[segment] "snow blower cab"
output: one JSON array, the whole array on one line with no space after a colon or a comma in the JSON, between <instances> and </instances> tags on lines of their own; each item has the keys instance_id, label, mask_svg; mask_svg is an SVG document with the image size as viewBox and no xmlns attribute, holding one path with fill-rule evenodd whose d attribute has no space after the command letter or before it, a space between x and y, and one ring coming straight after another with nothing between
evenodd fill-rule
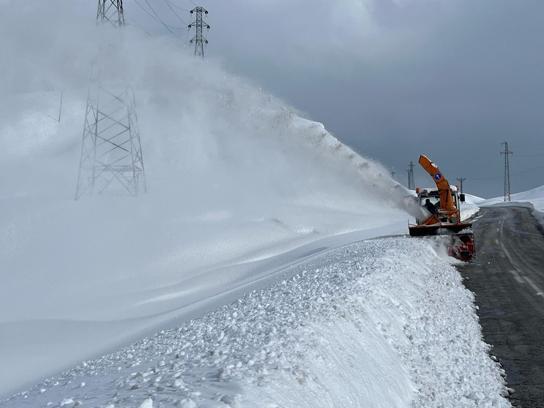
<instances>
[{"instance_id":1,"label":"snow blower cab","mask_svg":"<svg viewBox=\"0 0 544 408\"><path fill-rule=\"evenodd\" d=\"M456 186L450 185L451 197L454 206L456 207L457 211L453 213L441 209L440 202L440 191L436 188L417 188L416 192L420 206L425 210L427 216L423 216L420 218L416 218L416 224L421 225L425 224L430 215L435 215L436 221L439 221L443 223L456 223L459 218L460 220L460 203L465 201L464 194L459 194Z\"/></svg>"},{"instance_id":2,"label":"snow blower cab","mask_svg":"<svg viewBox=\"0 0 544 408\"><path fill-rule=\"evenodd\" d=\"M411 236L422 236L445 235L451 237L448 247L449 254L463 261L468 261L472 258L474 251L474 243L471 223L462 222L461 218L460 205L465 199L464 194L460 194L456 186L451 186L435 164L425 155L420 155L419 164L432 176L437 188L416 189L417 198L422 209L422 216L416 218L416 224L409 225L409 232Z\"/></svg>"}]
</instances>

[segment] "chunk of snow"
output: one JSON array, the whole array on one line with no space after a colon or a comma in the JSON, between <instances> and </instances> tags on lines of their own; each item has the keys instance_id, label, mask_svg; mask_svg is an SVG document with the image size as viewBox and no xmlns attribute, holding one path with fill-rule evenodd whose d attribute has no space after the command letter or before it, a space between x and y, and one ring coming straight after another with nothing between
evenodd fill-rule
<instances>
[{"instance_id":1,"label":"chunk of snow","mask_svg":"<svg viewBox=\"0 0 544 408\"><path fill-rule=\"evenodd\" d=\"M153 399L151 398L147 398L140 404L139 408L153 408Z\"/></svg>"},{"instance_id":2,"label":"chunk of snow","mask_svg":"<svg viewBox=\"0 0 544 408\"><path fill-rule=\"evenodd\" d=\"M180 401L180 407L183 408L197 408L197 406L196 402L191 399L184 399Z\"/></svg>"}]
</instances>

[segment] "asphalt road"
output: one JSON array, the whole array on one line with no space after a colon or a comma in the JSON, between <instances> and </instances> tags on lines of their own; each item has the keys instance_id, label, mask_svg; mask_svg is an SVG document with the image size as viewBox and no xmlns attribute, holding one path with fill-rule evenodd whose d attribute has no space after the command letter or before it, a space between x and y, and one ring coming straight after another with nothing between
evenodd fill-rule
<instances>
[{"instance_id":1,"label":"asphalt road","mask_svg":"<svg viewBox=\"0 0 544 408\"><path fill-rule=\"evenodd\" d=\"M476 302L485 341L493 346L491 353L497 357L506 371L508 387L515 389L510 401L515 407L532 408L544 408L544 230L532 215L528 208L518 207L492 207L482 209L474 225L476 252L475 262L460 267L467 288L475 293Z\"/></svg>"}]
</instances>

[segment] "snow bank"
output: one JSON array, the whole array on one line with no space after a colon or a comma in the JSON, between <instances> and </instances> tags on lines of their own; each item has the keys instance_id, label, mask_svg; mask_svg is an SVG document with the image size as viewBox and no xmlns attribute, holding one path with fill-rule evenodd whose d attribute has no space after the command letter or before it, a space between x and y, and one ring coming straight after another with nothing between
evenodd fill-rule
<instances>
[{"instance_id":1,"label":"snow bank","mask_svg":"<svg viewBox=\"0 0 544 408\"><path fill-rule=\"evenodd\" d=\"M512 196L513 200L521 202L526 201L531 202L537 211L544 212L544 186L541 186L525 192L517 193Z\"/></svg>"},{"instance_id":2,"label":"snow bank","mask_svg":"<svg viewBox=\"0 0 544 408\"><path fill-rule=\"evenodd\" d=\"M328 252L284 271L280 280L268 288L251 292L236 301L202 317L138 342L118 352L83 364L1 404L8 407L55 406L67 400L92 406L273 407L277 408L362 407L509 407L509 403L502 397L505 387L497 365L488 356L488 346L483 343L471 293L463 287L459 273L425 241L401 238L363 242Z\"/></svg>"},{"instance_id":3,"label":"snow bank","mask_svg":"<svg viewBox=\"0 0 544 408\"><path fill-rule=\"evenodd\" d=\"M353 152L325 130L321 124L303 119L287 106L246 81L225 73L217 63L193 58L175 40L150 38L131 28L121 31L96 25L81 3L66 0L30 1L6 0L0 18L1 75L0 80L0 172L5 175L0 196L0 261L2 276L0 294L0 365L11 369L0 371L0 394L118 345L174 318L188 318L218 305L286 264L323 249L322 239L360 230L363 236L406 232L406 190L392 180L384 167ZM106 195L74 200L88 78L97 58L108 76L105 86L116 87L125 80L135 89L149 193L136 198ZM55 121L61 90L65 96L61 123Z\"/></svg>"},{"instance_id":4,"label":"snow bank","mask_svg":"<svg viewBox=\"0 0 544 408\"><path fill-rule=\"evenodd\" d=\"M477 196L465 193L465 202L461 204L461 216L462 220L467 220L473 216L479 211L480 205L485 199Z\"/></svg>"},{"instance_id":5,"label":"snow bank","mask_svg":"<svg viewBox=\"0 0 544 408\"><path fill-rule=\"evenodd\" d=\"M532 204L537 211L544 212L544 186L541 186L524 192L516 193L511 195L511 201L520 203L524 202L528 202ZM484 205L491 205L503 203L503 197L498 197L486 200L485 199Z\"/></svg>"},{"instance_id":6,"label":"snow bank","mask_svg":"<svg viewBox=\"0 0 544 408\"><path fill-rule=\"evenodd\" d=\"M544 185L524 192L512 194L510 203L505 203L502 197L497 197L486 200L479 204L482 206L497 205L526 205L531 207L536 218L544 225Z\"/></svg>"}]
</instances>

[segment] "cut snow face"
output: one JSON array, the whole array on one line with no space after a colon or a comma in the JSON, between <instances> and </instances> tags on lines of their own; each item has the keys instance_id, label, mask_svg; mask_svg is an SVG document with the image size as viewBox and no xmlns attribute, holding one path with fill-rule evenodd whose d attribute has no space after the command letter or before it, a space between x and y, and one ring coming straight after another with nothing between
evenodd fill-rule
<instances>
[{"instance_id":1,"label":"cut snow face","mask_svg":"<svg viewBox=\"0 0 544 408\"><path fill-rule=\"evenodd\" d=\"M65 406L136 407L266 407L285 408L366 407L381 408L436 407L510 407L509 403L501 395L506 391L498 367L487 354L488 347L483 343L471 293L463 287L459 273L423 240L397 238L363 242L330 251L284 271L270 288L250 292L233 303L174 329L166 330L102 358L84 363L60 376L48 380L0 405L12 408L43 406L62 406L63 401L71 401Z\"/></svg>"},{"instance_id":2,"label":"cut snow face","mask_svg":"<svg viewBox=\"0 0 544 408\"><path fill-rule=\"evenodd\" d=\"M471 194L465 193L465 202L461 204L461 219L466 220L475 215L478 211L481 204L485 199Z\"/></svg>"},{"instance_id":3,"label":"cut snow face","mask_svg":"<svg viewBox=\"0 0 544 408\"><path fill-rule=\"evenodd\" d=\"M92 18L79 12L79 5L68 0L36 1L6 1L0 19L0 46L3 50L0 84L0 170L4 175L0 200L0 262L3 271L0 292L0 364L12 368L0 372L0 394L85 358L94 355L171 319L199 315L286 264L327 247L326 237L362 230L358 237L405 232L410 202L405 189L389 178L389 172L376 162L361 157L328 133L322 125L302 118L288 106L254 86L223 71L217 63L195 59L174 40L150 38L129 27L120 31L107 26L96 27ZM134 87L149 192L136 197L108 194L74 199L88 84L93 65L108 73L102 85L114 89L126 83ZM63 92L61 122L55 122Z\"/></svg>"}]
</instances>

